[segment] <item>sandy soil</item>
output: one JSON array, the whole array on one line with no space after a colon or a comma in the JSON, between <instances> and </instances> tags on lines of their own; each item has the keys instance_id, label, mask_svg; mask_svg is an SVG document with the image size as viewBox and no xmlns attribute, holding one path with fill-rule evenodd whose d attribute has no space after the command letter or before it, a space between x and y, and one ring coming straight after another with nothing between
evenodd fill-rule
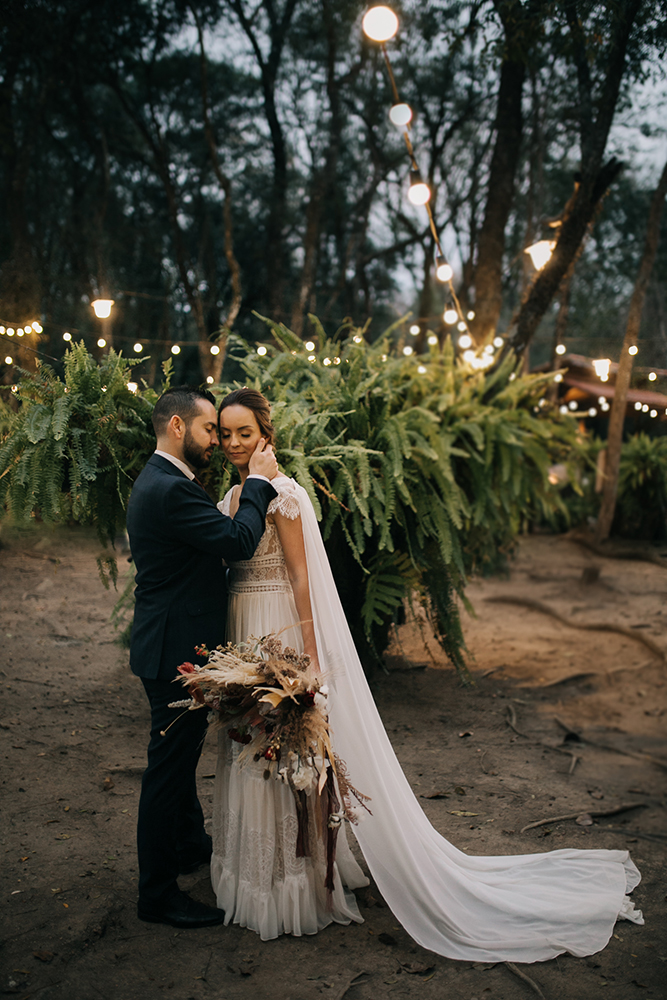
<instances>
[{"instance_id":1,"label":"sandy soil","mask_svg":"<svg viewBox=\"0 0 667 1000\"><path fill-rule=\"evenodd\" d=\"M137 921L134 825L148 729L148 711L139 682L131 675L108 618L116 597L100 586L95 565L98 543L82 530L4 531L0 563L2 801L4 857L0 991L23 998L91 1000L179 998L306 1000L374 1000L385 997L461 1000L519 1000L540 994L549 1000L659 1000L666 996L667 925L664 878L667 685L664 660L667 575L659 566L634 561L600 560L564 538L531 535L522 542L509 578L475 582L469 590L478 618L465 620L475 686L464 689L442 659L429 660L414 628L404 626L374 692L394 746L415 791L434 826L464 851L486 854L530 852L570 846L629 848L644 877L634 896L647 917L644 928L620 922L606 950L586 960L569 957L521 968L450 961L418 948L397 923L373 886L359 894L365 924L330 928L315 937L261 943L253 933L232 927L186 932ZM209 814L215 753L208 745L200 768L201 799ZM213 902L205 868L181 883L198 898ZM534 607L536 602L571 622L622 626L627 633L575 628ZM566 819L524 830L539 819L590 813L590 826ZM633 808L610 815L594 815L623 805Z\"/></svg>"}]
</instances>

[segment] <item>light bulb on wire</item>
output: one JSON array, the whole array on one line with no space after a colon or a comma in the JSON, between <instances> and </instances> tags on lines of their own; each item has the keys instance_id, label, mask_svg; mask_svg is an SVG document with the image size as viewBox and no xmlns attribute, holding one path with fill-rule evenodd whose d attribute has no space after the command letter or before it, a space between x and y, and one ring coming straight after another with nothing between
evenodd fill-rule
<instances>
[{"instance_id":1,"label":"light bulb on wire","mask_svg":"<svg viewBox=\"0 0 667 1000\"><path fill-rule=\"evenodd\" d=\"M362 28L367 37L372 40L378 42L383 43L388 41L396 35L399 26L398 19L395 13L387 6L379 5L369 9L362 20Z\"/></svg>"},{"instance_id":2,"label":"light bulb on wire","mask_svg":"<svg viewBox=\"0 0 667 1000\"><path fill-rule=\"evenodd\" d=\"M436 274L439 280L443 282L449 282L453 276L453 270L444 257L438 254L435 261L436 269Z\"/></svg>"},{"instance_id":3,"label":"light bulb on wire","mask_svg":"<svg viewBox=\"0 0 667 1000\"><path fill-rule=\"evenodd\" d=\"M413 205L418 206L424 205L430 200L431 194L430 188L422 179L420 172L417 170L410 170L410 186L408 192L408 199Z\"/></svg>"},{"instance_id":4,"label":"light bulb on wire","mask_svg":"<svg viewBox=\"0 0 667 1000\"><path fill-rule=\"evenodd\" d=\"M390 121L398 128L406 128L412 120L413 115L412 110L408 104L404 103L399 103L392 106L389 112Z\"/></svg>"},{"instance_id":5,"label":"light bulb on wire","mask_svg":"<svg viewBox=\"0 0 667 1000\"><path fill-rule=\"evenodd\" d=\"M443 315L444 322L449 325L453 325L458 319L458 314L456 310L452 305L448 305L445 309Z\"/></svg>"}]
</instances>

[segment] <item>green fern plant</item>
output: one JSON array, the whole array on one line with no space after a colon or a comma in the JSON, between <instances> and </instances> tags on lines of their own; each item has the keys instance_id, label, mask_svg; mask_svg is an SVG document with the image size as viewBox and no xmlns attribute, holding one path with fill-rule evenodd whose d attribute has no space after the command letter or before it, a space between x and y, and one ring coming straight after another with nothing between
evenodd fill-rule
<instances>
[{"instance_id":1,"label":"green fern plant","mask_svg":"<svg viewBox=\"0 0 667 1000\"><path fill-rule=\"evenodd\" d=\"M547 468L570 453L577 442L575 421L539 404L550 375L520 376L510 355L492 372L476 371L458 361L449 341L415 360L396 350L394 329L369 346L363 332L347 324L329 338L316 318L311 318L317 349L308 355L301 340L282 325L265 320L276 342L262 359L241 340L230 339L230 354L242 365L247 383L264 392L272 402L281 466L307 490L318 515L341 598L364 663L370 669L386 647L392 621L416 600L461 676L466 678L465 649L459 614L470 574L500 569L524 523L565 508L559 494L548 482ZM20 407L0 445L0 504L16 518L37 514L46 520L73 520L96 525L102 541L111 541L122 526L131 485L155 446L149 417L158 394L146 386L134 393L128 389L132 363L111 351L99 364L78 344L66 353L64 379L44 364L35 373L23 372L17 393ZM221 496L234 479L218 452L205 478L212 495ZM107 575L114 573L113 553L107 552ZM130 593L122 595L123 614ZM216 387L223 394L232 386Z\"/></svg>"}]
</instances>

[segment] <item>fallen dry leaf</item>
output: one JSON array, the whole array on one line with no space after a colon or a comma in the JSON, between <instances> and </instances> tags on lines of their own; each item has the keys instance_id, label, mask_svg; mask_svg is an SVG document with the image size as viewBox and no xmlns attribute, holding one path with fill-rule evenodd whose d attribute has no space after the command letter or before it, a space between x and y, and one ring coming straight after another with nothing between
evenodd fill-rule
<instances>
[{"instance_id":1,"label":"fallen dry leaf","mask_svg":"<svg viewBox=\"0 0 667 1000\"><path fill-rule=\"evenodd\" d=\"M468 811L458 810L451 810L450 814L461 817L475 817L479 815L478 813Z\"/></svg>"}]
</instances>

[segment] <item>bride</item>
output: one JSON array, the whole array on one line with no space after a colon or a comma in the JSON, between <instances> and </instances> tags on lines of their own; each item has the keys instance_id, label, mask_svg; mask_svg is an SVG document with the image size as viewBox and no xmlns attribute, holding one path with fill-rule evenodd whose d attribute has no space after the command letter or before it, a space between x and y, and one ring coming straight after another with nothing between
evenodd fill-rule
<instances>
[{"instance_id":1,"label":"bride","mask_svg":"<svg viewBox=\"0 0 667 1000\"><path fill-rule=\"evenodd\" d=\"M308 493L293 480L283 476L272 481L278 493L268 509L265 533L252 559L230 565L227 636L232 643L282 630L281 641L309 654L329 687L329 714L336 753L346 762L353 783L371 798L372 815L364 815L353 829L369 869L388 906L414 940L426 948L453 959L528 962L547 960L563 952L584 957L605 947L618 917L644 922L627 895L640 882L640 874L626 851L564 849L545 853L497 857L470 857L457 849L432 828L408 785L379 717L345 620ZM283 933L313 934L331 922L362 921L351 889L368 884L340 830L336 857L335 888L330 900L324 888L325 854L296 858L297 818L291 789L277 780L264 780L262 763L237 764L240 747L221 730L214 798L212 880L218 906L226 911L226 920L254 930L265 940ZM243 387L224 397L219 410L220 442L227 459L238 468L243 483L248 474L248 461L260 436L275 440L268 401L257 391ZM223 513L235 516L241 488L236 485L218 505Z\"/></svg>"}]
</instances>

